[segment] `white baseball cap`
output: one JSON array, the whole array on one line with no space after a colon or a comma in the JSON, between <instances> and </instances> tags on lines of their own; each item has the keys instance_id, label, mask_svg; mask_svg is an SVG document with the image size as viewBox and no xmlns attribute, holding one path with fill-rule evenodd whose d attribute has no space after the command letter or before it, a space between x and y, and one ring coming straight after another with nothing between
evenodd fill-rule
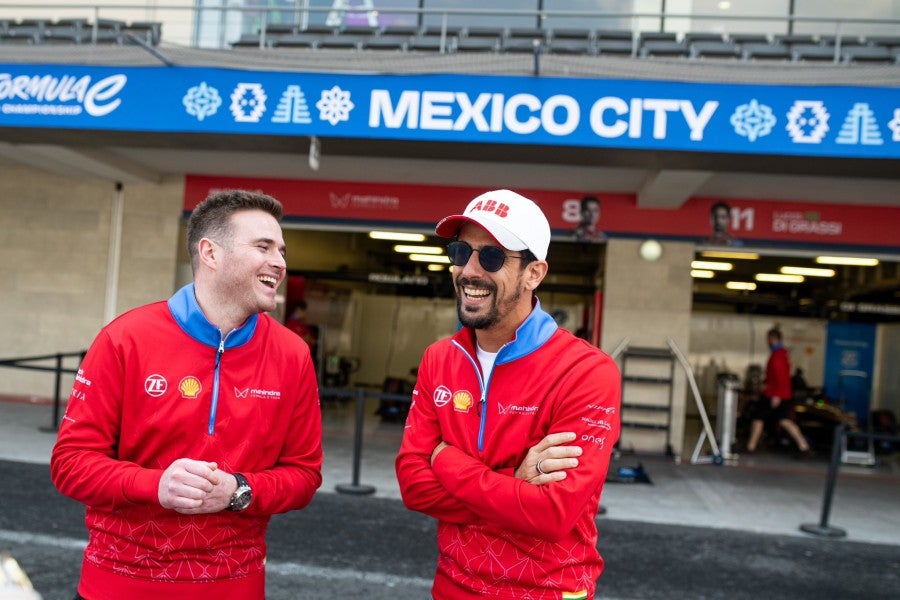
<instances>
[{"instance_id":1,"label":"white baseball cap","mask_svg":"<svg viewBox=\"0 0 900 600\"><path fill-rule=\"evenodd\" d=\"M483 227L501 246L512 251L529 250L540 260L546 260L551 234L549 223L538 205L528 198L506 189L485 192L471 201L461 215L454 215L443 218L436 226L436 233L440 236L449 238L455 237L464 223L471 222Z\"/></svg>"}]
</instances>

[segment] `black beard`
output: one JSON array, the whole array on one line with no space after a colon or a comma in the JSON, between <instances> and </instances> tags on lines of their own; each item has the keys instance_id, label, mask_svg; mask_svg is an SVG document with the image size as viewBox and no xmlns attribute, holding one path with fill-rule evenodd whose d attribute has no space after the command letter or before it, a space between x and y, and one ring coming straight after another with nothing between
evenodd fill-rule
<instances>
[{"instance_id":1,"label":"black beard","mask_svg":"<svg viewBox=\"0 0 900 600\"><path fill-rule=\"evenodd\" d=\"M501 317L498 305L497 286L489 282L477 282L477 285L473 285L473 280L461 277L456 281L457 289L457 309L459 321L463 326L483 330L491 328L499 322ZM479 316L472 315L465 313L462 304L462 297L463 293L462 289L464 286L475 287L489 290L492 294L492 303L490 309L487 314ZM511 305L517 303L521 295L518 289L509 302Z\"/></svg>"}]
</instances>

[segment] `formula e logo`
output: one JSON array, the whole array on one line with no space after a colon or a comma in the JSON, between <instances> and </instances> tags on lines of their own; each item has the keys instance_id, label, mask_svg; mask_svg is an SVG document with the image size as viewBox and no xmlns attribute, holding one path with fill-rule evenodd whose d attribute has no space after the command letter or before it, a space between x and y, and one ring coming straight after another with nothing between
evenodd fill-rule
<instances>
[{"instance_id":1,"label":"formula e logo","mask_svg":"<svg viewBox=\"0 0 900 600\"><path fill-rule=\"evenodd\" d=\"M144 385L147 394L153 397L158 397L163 395L167 390L167 381L162 375L156 374L152 374L146 378Z\"/></svg>"},{"instance_id":2,"label":"formula e logo","mask_svg":"<svg viewBox=\"0 0 900 600\"><path fill-rule=\"evenodd\" d=\"M452 397L452 393L446 386L440 385L434 392L433 398L435 406L440 408L448 404Z\"/></svg>"}]
</instances>

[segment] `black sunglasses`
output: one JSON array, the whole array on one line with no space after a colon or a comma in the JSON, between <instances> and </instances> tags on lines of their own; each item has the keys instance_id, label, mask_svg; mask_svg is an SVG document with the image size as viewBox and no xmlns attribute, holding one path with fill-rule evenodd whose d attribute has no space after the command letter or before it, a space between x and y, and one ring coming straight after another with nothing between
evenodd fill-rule
<instances>
[{"instance_id":1,"label":"black sunglasses","mask_svg":"<svg viewBox=\"0 0 900 600\"><path fill-rule=\"evenodd\" d=\"M477 250L472 248L472 246L466 242L460 241L454 241L447 245L447 252L451 262L455 266L462 267L466 265L470 259L473 252L478 252L479 263L484 270L488 272L496 272L500 270L504 264L507 258L524 258L521 256L507 255L502 248L494 246L485 246Z\"/></svg>"}]
</instances>

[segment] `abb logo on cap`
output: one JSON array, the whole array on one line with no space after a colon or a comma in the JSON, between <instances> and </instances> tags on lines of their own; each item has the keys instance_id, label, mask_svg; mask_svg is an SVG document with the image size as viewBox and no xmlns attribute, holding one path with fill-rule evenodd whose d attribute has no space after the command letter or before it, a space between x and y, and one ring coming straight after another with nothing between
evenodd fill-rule
<instances>
[{"instance_id":1,"label":"abb logo on cap","mask_svg":"<svg viewBox=\"0 0 900 600\"><path fill-rule=\"evenodd\" d=\"M508 217L509 206L501 202L489 199L484 201L479 201L469 209L469 212L473 213L477 211L491 212L495 213L498 217L503 218Z\"/></svg>"}]
</instances>

